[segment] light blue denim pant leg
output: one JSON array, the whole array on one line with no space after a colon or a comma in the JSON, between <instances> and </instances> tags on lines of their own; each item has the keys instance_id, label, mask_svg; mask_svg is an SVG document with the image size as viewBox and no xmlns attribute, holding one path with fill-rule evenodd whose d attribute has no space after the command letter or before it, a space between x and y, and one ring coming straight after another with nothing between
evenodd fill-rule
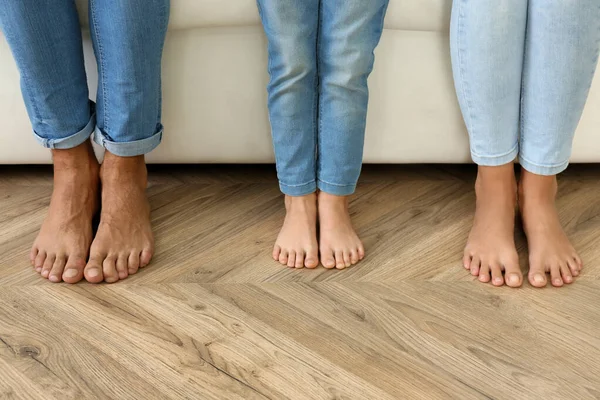
<instances>
[{"instance_id":1,"label":"light blue denim pant leg","mask_svg":"<svg viewBox=\"0 0 600 400\"><path fill-rule=\"evenodd\" d=\"M374 51L381 37L388 0L257 0L269 45L269 71L271 78L268 88L269 100L269 112L281 191L292 196L306 195L319 189L330 194L345 196L354 192L361 171L368 98L367 79L373 68Z\"/></svg>"},{"instance_id":2,"label":"light blue denim pant leg","mask_svg":"<svg viewBox=\"0 0 600 400\"><path fill-rule=\"evenodd\" d=\"M0 27L7 38L20 72L23 97L37 138L45 147L55 149L69 149L84 143L95 130L96 140L112 153L121 156L134 156L144 154L155 148L161 142L162 128L160 123L161 105L160 63L169 13L169 0L90 0L90 27L98 62L99 78L97 105L90 101L84 65L81 32L77 11L73 0L5 0L0 8Z\"/></svg>"},{"instance_id":3,"label":"light blue denim pant leg","mask_svg":"<svg viewBox=\"0 0 600 400\"><path fill-rule=\"evenodd\" d=\"M566 169L571 153L573 137L583 111L597 64L600 44L600 2L596 0L454 0L452 16L451 37L452 59L456 89L463 114L470 136L472 158L478 164L484 166L498 166L512 162L518 157L523 168L538 175L555 175Z\"/></svg>"}]
</instances>

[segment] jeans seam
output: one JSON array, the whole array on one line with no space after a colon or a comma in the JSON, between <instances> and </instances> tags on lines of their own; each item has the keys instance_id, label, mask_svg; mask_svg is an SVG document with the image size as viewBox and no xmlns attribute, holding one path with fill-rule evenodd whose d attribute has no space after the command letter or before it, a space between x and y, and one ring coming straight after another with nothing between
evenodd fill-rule
<instances>
[{"instance_id":1,"label":"jeans seam","mask_svg":"<svg viewBox=\"0 0 600 400\"><path fill-rule=\"evenodd\" d=\"M597 27L597 33L596 38L597 36L596 45L596 52L593 58L592 62L594 66L598 65L598 61L600 57L600 19L597 19L598 24ZM595 76L596 70L596 68L594 67L591 72L589 81L588 86L588 93L591 88ZM600 6L598 6L598 11L600 15Z\"/></svg>"},{"instance_id":2,"label":"jeans seam","mask_svg":"<svg viewBox=\"0 0 600 400\"><path fill-rule=\"evenodd\" d=\"M541 164L533 162L526 158L521 155L519 155L519 160L521 160L536 167L545 168L555 168L563 166L569 163L569 160L554 164Z\"/></svg>"},{"instance_id":3,"label":"jeans seam","mask_svg":"<svg viewBox=\"0 0 600 400\"><path fill-rule=\"evenodd\" d=\"M322 130L322 123L321 119L322 111L322 104L320 100L321 78L320 76L322 68L321 61L321 43L322 21L322 0L319 0L317 12L318 13L317 22L316 54L316 70L314 86L313 117L313 138L315 157L315 161L314 170L317 177L320 173L320 134Z\"/></svg>"},{"instance_id":4,"label":"jeans seam","mask_svg":"<svg viewBox=\"0 0 600 400\"><path fill-rule=\"evenodd\" d=\"M305 183L299 184L287 184L281 181L280 180L280 184L283 186L290 187L300 187L309 185L316 182L314 179L310 181Z\"/></svg>"},{"instance_id":5,"label":"jeans seam","mask_svg":"<svg viewBox=\"0 0 600 400\"><path fill-rule=\"evenodd\" d=\"M529 37L528 33L529 21L529 4L527 10L526 22L525 31L525 41L524 46L522 67L521 76L521 81L519 111L519 125L520 129L519 134L519 144L520 148L524 148L525 136L525 121L523 116L525 115L525 82L528 78L527 69L528 64L527 63L527 56L529 48Z\"/></svg>"},{"instance_id":6,"label":"jeans seam","mask_svg":"<svg viewBox=\"0 0 600 400\"><path fill-rule=\"evenodd\" d=\"M473 151L471 151L472 156L479 158L491 159L495 159L504 157L512 153L519 148L519 143L517 142L510 150L504 153L499 155L489 156L481 155Z\"/></svg>"},{"instance_id":7,"label":"jeans seam","mask_svg":"<svg viewBox=\"0 0 600 400\"><path fill-rule=\"evenodd\" d=\"M99 62L98 63L99 69L98 73L101 78L103 99L103 127L105 131L108 131L108 126L109 116L107 104L106 79L105 78L105 63L104 50L102 46L97 20L96 5L96 0L90 0L91 17L93 21L91 25L93 25L96 40L95 40L98 51Z\"/></svg>"},{"instance_id":8,"label":"jeans seam","mask_svg":"<svg viewBox=\"0 0 600 400\"><path fill-rule=\"evenodd\" d=\"M161 45L160 52L161 58L164 51L165 39L168 27L169 16L170 6L170 0L162 1L162 15L164 31L163 32L163 37ZM158 100L157 119L157 128L161 124L162 116L162 65L159 65L159 73L157 78L159 82L158 83L158 94L159 102Z\"/></svg>"},{"instance_id":9,"label":"jeans seam","mask_svg":"<svg viewBox=\"0 0 600 400\"><path fill-rule=\"evenodd\" d=\"M338 187L349 187L356 186L356 183L346 184L338 184L330 182L320 179L318 179L318 181L326 184Z\"/></svg>"},{"instance_id":10,"label":"jeans seam","mask_svg":"<svg viewBox=\"0 0 600 400\"><path fill-rule=\"evenodd\" d=\"M465 0L459 0L458 11L457 51L459 62L460 86L460 90L464 98L467 111L465 117L465 123L470 134L474 135L473 129L474 130L472 121L473 119L471 103L464 77L464 71L465 67L464 62L464 53L461 40L464 36L464 16L463 12Z\"/></svg>"}]
</instances>

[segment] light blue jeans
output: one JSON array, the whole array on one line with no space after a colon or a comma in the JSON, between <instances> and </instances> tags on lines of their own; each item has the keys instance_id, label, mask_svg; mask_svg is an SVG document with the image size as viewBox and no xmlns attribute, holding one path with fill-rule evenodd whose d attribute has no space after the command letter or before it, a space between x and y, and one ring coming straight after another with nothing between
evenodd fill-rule
<instances>
[{"instance_id":1,"label":"light blue jeans","mask_svg":"<svg viewBox=\"0 0 600 400\"><path fill-rule=\"evenodd\" d=\"M147 153L160 144L162 135L161 116L161 58L169 15L169 0L89 0L90 28L99 71L98 91L96 104L90 101L83 55L81 30L74 0L3 0L0 9L0 27L7 38L20 72L22 92L36 137L41 144L50 149L69 149L84 143L94 133L95 141L117 156L134 156Z\"/></svg>"},{"instance_id":2,"label":"light blue jeans","mask_svg":"<svg viewBox=\"0 0 600 400\"><path fill-rule=\"evenodd\" d=\"M452 16L451 43L455 83L461 107L470 136L472 158L478 165L497 166L513 162L518 155L520 163L527 171L541 175L555 175L566 169L571 153L573 136L582 114L597 63L600 41L600 0L454 0Z\"/></svg>"},{"instance_id":3,"label":"light blue jeans","mask_svg":"<svg viewBox=\"0 0 600 400\"><path fill-rule=\"evenodd\" d=\"M271 78L268 88L269 110L280 187L283 193L292 196L302 196L319 190L335 195L345 196L354 192L361 171L368 100L367 79L373 69L374 51L381 37L388 0L258 0L259 9L269 44L269 71Z\"/></svg>"}]
</instances>

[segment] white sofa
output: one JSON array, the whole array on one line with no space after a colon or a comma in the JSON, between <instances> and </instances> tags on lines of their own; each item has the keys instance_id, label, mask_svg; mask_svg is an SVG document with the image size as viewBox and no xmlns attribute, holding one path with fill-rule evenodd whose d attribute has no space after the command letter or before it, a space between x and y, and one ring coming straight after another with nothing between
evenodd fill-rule
<instances>
[{"instance_id":1,"label":"white sofa","mask_svg":"<svg viewBox=\"0 0 600 400\"><path fill-rule=\"evenodd\" d=\"M172 0L172 15L164 58L164 121L166 132L162 145L147 158L151 163L261 163L274 161L266 105L266 42L259 20L255 0ZM449 53L448 35L451 0L391 0L382 42L377 51L376 67L371 79L371 100L366 145L365 162L376 163L456 163L469 162L468 139L454 93ZM18 74L6 43L0 36L0 118L2 125L0 152L0 164L50 162L49 153L38 145L33 139L18 85ZM587 108L577 134L573 157L573 162L600 162L600 88L600 79L596 79ZM96 73L90 43L86 38L86 51L90 82L96 82ZM86 0L78 0L85 27L86 21Z\"/></svg>"}]
</instances>

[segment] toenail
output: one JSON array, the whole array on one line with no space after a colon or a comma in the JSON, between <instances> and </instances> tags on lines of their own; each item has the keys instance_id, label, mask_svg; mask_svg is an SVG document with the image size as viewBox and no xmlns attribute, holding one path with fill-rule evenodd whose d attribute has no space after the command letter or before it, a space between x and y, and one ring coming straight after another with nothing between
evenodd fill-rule
<instances>
[{"instance_id":1,"label":"toenail","mask_svg":"<svg viewBox=\"0 0 600 400\"><path fill-rule=\"evenodd\" d=\"M73 277L77 276L78 272L76 269L69 269L65 271L65 277L69 278L73 278Z\"/></svg>"},{"instance_id":2,"label":"toenail","mask_svg":"<svg viewBox=\"0 0 600 400\"><path fill-rule=\"evenodd\" d=\"M539 284L544 283L544 278L540 275L535 275L534 277L534 281Z\"/></svg>"},{"instance_id":3,"label":"toenail","mask_svg":"<svg viewBox=\"0 0 600 400\"><path fill-rule=\"evenodd\" d=\"M497 279L496 277L494 281L497 283L501 283L502 281L502 279L498 277Z\"/></svg>"},{"instance_id":4,"label":"toenail","mask_svg":"<svg viewBox=\"0 0 600 400\"><path fill-rule=\"evenodd\" d=\"M508 278L509 283L513 284L517 284L519 281L519 279L517 275L511 274Z\"/></svg>"},{"instance_id":5,"label":"toenail","mask_svg":"<svg viewBox=\"0 0 600 400\"><path fill-rule=\"evenodd\" d=\"M88 275L93 278L94 277L100 276L99 275L99 271L96 269L90 269Z\"/></svg>"}]
</instances>

